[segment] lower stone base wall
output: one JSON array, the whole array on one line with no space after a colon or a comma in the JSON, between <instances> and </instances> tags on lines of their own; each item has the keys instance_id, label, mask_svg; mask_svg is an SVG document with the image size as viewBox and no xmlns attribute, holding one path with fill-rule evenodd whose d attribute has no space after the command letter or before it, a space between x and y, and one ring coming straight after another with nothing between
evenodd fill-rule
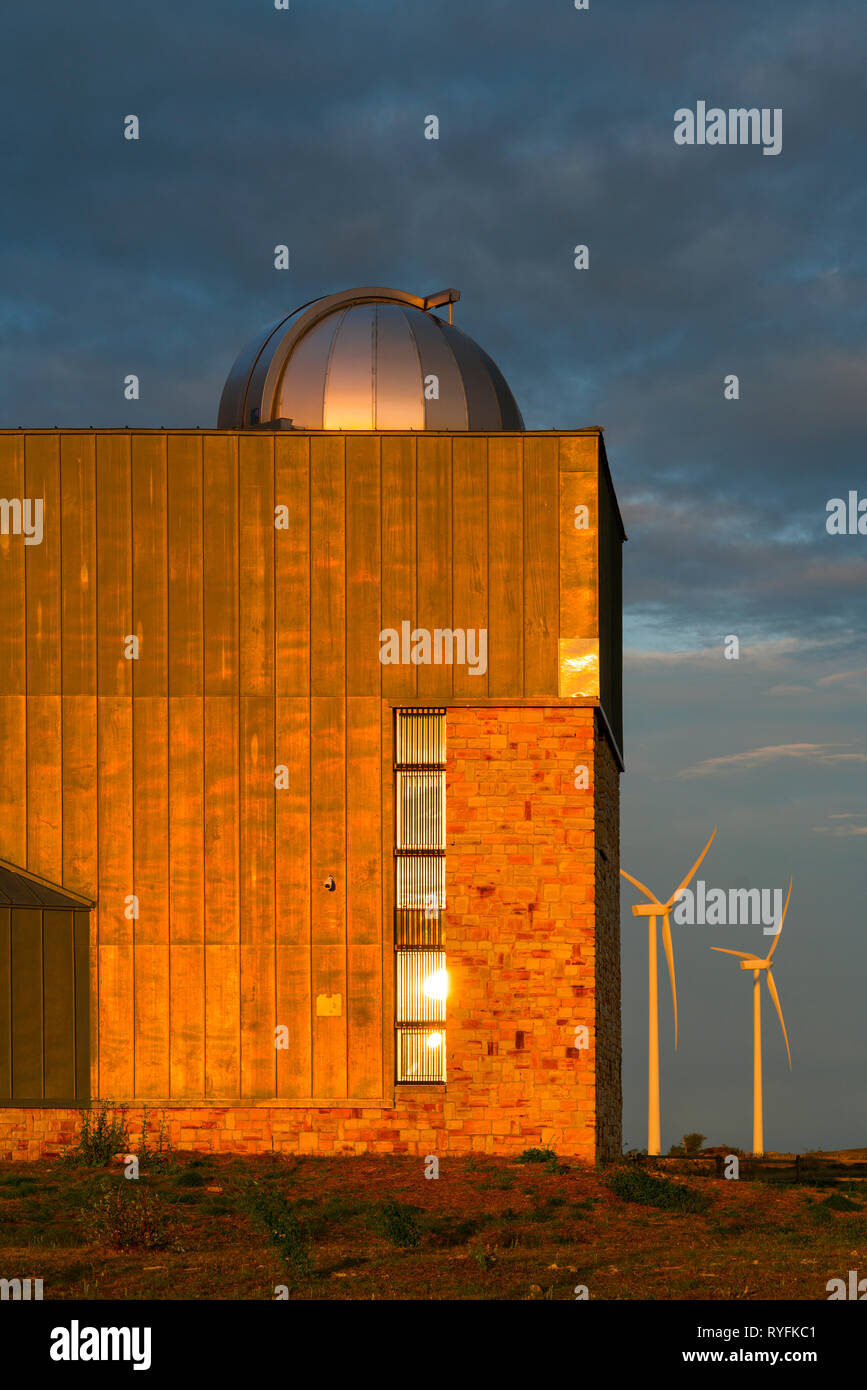
<instances>
[{"instance_id":1,"label":"lower stone base wall","mask_svg":"<svg viewBox=\"0 0 867 1390\"><path fill-rule=\"evenodd\" d=\"M568 1129L539 1127L512 1119L495 1121L443 1116L448 1105L445 1096L402 1100L399 1109L355 1107L322 1108L173 1106L148 1110L148 1142L153 1148L160 1125L164 1120L166 1136L176 1151L243 1154L279 1153L324 1156L370 1154L434 1155L483 1153L494 1156L513 1156L530 1147L553 1147L560 1156L594 1160L593 1128ZM57 1155L77 1141L82 1113L79 1109L0 1109L0 1161L22 1161ZM126 1110L132 1154L141 1140L142 1107L130 1105Z\"/></svg>"}]
</instances>

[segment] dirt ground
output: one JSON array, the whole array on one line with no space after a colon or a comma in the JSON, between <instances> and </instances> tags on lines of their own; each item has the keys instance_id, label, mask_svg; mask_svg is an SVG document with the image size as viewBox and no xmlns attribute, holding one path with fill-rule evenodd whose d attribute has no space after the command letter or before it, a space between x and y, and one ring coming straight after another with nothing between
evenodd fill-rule
<instances>
[{"instance_id":1,"label":"dirt ground","mask_svg":"<svg viewBox=\"0 0 867 1390\"><path fill-rule=\"evenodd\" d=\"M608 1188L605 1171L566 1163L556 1172L551 1165L487 1159L442 1159L438 1178L426 1178L424 1159L373 1157L327 1159L181 1157L148 1164L137 1181L125 1178L119 1161L97 1170L53 1161L0 1164L0 1278L42 1278L44 1299L274 1299L280 1286L291 1300L390 1299L573 1300L580 1285L593 1300L825 1300L827 1281L867 1267L867 1189L856 1181L816 1186L729 1180L708 1176L671 1177L709 1197L708 1211L690 1215L624 1200ZM124 1203L145 1197L150 1214L147 1235L129 1248L114 1248L93 1212L103 1200ZM250 1211L251 1195L290 1215L289 1252Z\"/></svg>"}]
</instances>

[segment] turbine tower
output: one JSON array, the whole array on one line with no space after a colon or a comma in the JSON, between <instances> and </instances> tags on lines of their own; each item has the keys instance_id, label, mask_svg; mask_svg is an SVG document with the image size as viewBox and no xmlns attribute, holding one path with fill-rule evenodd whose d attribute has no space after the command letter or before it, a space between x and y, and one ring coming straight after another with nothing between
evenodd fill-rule
<instances>
[{"instance_id":1,"label":"turbine tower","mask_svg":"<svg viewBox=\"0 0 867 1390\"><path fill-rule=\"evenodd\" d=\"M648 918L649 1013L648 1018L648 1155L660 1155L659 1039L658 1017L657 930L657 918L662 916L662 936L672 989L676 1048L677 1044L677 1011L676 988L669 914L674 903L697 870L711 845L716 833L715 828L708 843L691 869L666 902L662 903L646 886L622 869L619 872L649 900L648 904L635 905L632 909L633 915Z\"/></svg>"},{"instance_id":2,"label":"turbine tower","mask_svg":"<svg viewBox=\"0 0 867 1390\"><path fill-rule=\"evenodd\" d=\"M761 960L753 953L735 951L728 948L710 947L715 951L732 955L740 958L740 970L753 971L754 1039L754 1069L753 1155L758 1157L763 1155L763 1120L760 980L762 971L766 971L766 978L768 989L778 1014L786 1046L789 1065L791 1070L791 1058L787 1034L778 994L772 974L771 959L779 941L792 890L792 877L777 932L767 957Z\"/></svg>"}]
</instances>

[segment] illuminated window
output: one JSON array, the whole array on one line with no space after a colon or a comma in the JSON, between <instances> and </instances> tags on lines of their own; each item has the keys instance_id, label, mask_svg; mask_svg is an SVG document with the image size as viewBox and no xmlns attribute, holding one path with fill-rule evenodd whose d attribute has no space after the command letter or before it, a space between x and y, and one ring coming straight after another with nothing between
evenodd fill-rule
<instances>
[{"instance_id":1,"label":"illuminated window","mask_svg":"<svg viewBox=\"0 0 867 1390\"><path fill-rule=\"evenodd\" d=\"M396 1081L403 1083L445 1082L445 1026L448 985L444 948L445 868L445 711L430 709L396 710L395 729L396 802L395 807L395 919Z\"/></svg>"}]
</instances>

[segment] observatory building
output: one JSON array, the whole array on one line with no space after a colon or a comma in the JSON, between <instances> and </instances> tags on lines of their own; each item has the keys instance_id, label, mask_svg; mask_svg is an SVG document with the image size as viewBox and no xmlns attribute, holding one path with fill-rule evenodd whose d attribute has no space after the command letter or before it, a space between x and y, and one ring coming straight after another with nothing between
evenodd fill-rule
<instances>
[{"instance_id":1,"label":"observatory building","mask_svg":"<svg viewBox=\"0 0 867 1390\"><path fill-rule=\"evenodd\" d=\"M621 545L625 538L599 428L529 432L500 368L454 321L455 290L423 297L376 287L317 298L255 336L228 373L215 430L65 429L0 431L0 1158L36 1156L72 1143L82 1108L104 1101L127 1107L133 1153L144 1107L161 1113L176 1148L237 1152L515 1154L534 1145L591 1161L620 1153L619 784L621 761Z\"/></svg>"}]
</instances>

